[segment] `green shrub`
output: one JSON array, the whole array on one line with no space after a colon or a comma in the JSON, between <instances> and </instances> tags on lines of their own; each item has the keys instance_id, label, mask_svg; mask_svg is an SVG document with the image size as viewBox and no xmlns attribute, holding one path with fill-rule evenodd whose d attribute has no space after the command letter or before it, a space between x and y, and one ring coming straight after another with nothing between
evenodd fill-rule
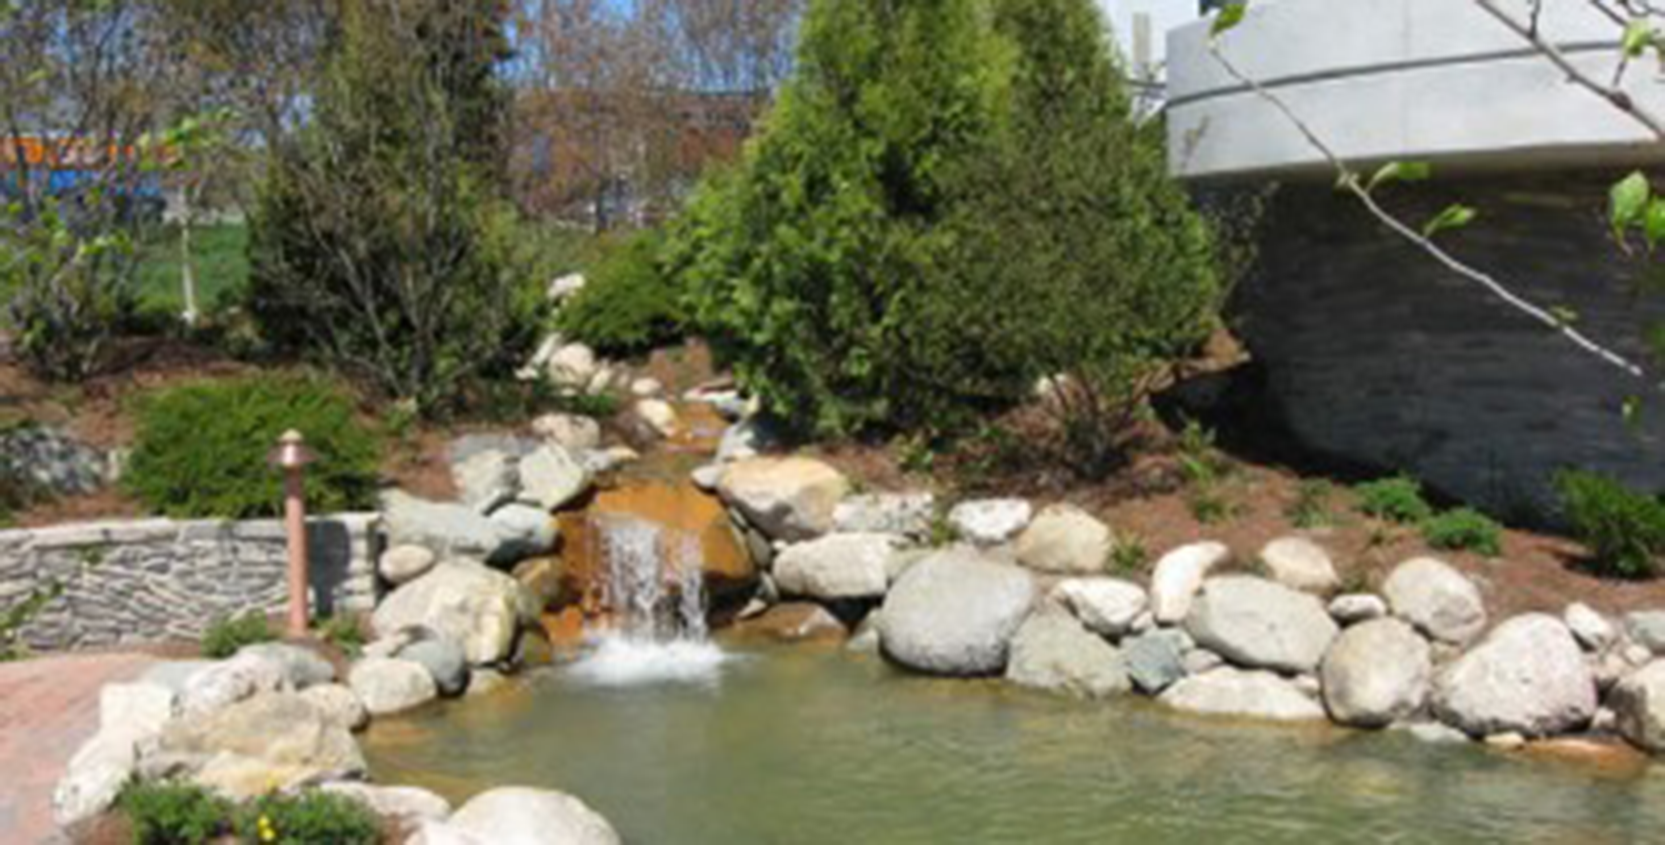
<instances>
[{"instance_id":1,"label":"green shrub","mask_svg":"<svg viewBox=\"0 0 1665 845\"><path fill-rule=\"evenodd\" d=\"M358 620L350 616L331 616L314 621L314 629L322 640L335 646L350 656L358 656L366 642L363 630Z\"/></svg>"},{"instance_id":2,"label":"green shrub","mask_svg":"<svg viewBox=\"0 0 1665 845\"><path fill-rule=\"evenodd\" d=\"M369 507L375 502L381 446L377 434L357 420L353 402L343 391L322 380L297 376L263 376L182 386L148 398L139 407L137 440L123 484L152 509L172 516L246 518L278 515L282 507L281 473L266 462L280 435L290 428L301 431L317 460L307 468L305 478L308 507L318 513Z\"/></svg>"},{"instance_id":3,"label":"green shrub","mask_svg":"<svg viewBox=\"0 0 1665 845\"><path fill-rule=\"evenodd\" d=\"M1555 480L1565 515L1578 538L1589 547L1596 569L1605 574L1628 578L1650 577L1658 574L1660 556L1665 553L1665 503L1658 498L1634 492L1613 479L1598 474L1579 471L1567 471L1557 475Z\"/></svg>"},{"instance_id":4,"label":"green shrub","mask_svg":"<svg viewBox=\"0 0 1665 845\"><path fill-rule=\"evenodd\" d=\"M588 276L586 286L561 308L557 324L564 335L588 345L606 355L618 357L643 352L681 340L685 323L679 291L658 263L664 236L652 231L635 234L613 248Z\"/></svg>"},{"instance_id":5,"label":"green shrub","mask_svg":"<svg viewBox=\"0 0 1665 845\"><path fill-rule=\"evenodd\" d=\"M209 624L202 637L201 648L203 656L214 659L222 659L234 655L244 646L277 640L277 634L271 628L266 616L259 612L249 612L239 616L216 619Z\"/></svg>"},{"instance_id":6,"label":"green shrub","mask_svg":"<svg viewBox=\"0 0 1665 845\"><path fill-rule=\"evenodd\" d=\"M1402 524L1414 524L1423 522L1433 516L1433 509L1424 498L1421 483L1407 476L1400 475L1359 485L1356 489L1359 510L1367 515Z\"/></svg>"},{"instance_id":7,"label":"green shrub","mask_svg":"<svg viewBox=\"0 0 1665 845\"><path fill-rule=\"evenodd\" d=\"M243 841L252 845L370 845L380 841L380 824L376 815L361 802L347 796L309 790L298 795L274 795L261 798L245 806L238 815L238 834Z\"/></svg>"},{"instance_id":8,"label":"green shrub","mask_svg":"<svg viewBox=\"0 0 1665 845\"><path fill-rule=\"evenodd\" d=\"M115 806L129 820L135 845L193 845L212 841L229 831L233 805L200 786L170 781L154 782L133 782L124 789Z\"/></svg>"},{"instance_id":9,"label":"green shrub","mask_svg":"<svg viewBox=\"0 0 1665 845\"><path fill-rule=\"evenodd\" d=\"M1501 539L1502 528L1498 523L1483 514L1470 508L1457 508L1430 518L1422 524L1423 537L1428 544L1436 549L1476 551L1490 558L1502 554Z\"/></svg>"}]
</instances>

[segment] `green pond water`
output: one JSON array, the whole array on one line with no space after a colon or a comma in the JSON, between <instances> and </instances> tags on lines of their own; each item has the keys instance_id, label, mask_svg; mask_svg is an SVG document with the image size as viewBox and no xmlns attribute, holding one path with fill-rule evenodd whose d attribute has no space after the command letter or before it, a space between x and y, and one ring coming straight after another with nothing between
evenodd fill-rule
<instances>
[{"instance_id":1,"label":"green pond water","mask_svg":"<svg viewBox=\"0 0 1665 845\"><path fill-rule=\"evenodd\" d=\"M458 801L495 784L553 787L576 794L609 818L632 845L705 845L709 843L1329 843L1624 843L1665 841L1665 776L1645 766L1617 767L1536 758L1466 745L1428 745L1399 732L1358 733L1317 726L1296 728L1187 718L1134 698L1108 703L1077 702L1016 690L994 682L934 680L902 675L878 659L829 648L725 645L727 661L702 681L623 684L580 667L535 672L508 691L377 724L365 742L377 780L424 785Z\"/></svg>"}]
</instances>

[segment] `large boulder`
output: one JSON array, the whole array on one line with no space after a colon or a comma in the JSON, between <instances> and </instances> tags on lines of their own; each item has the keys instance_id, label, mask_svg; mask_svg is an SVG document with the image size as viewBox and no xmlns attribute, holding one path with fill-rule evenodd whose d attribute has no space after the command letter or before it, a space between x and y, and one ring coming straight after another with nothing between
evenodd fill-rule
<instances>
[{"instance_id":1,"label":"large boulder","mask_svg":"<svg viewBox=\"0 0 1665 845\"><path fill-rule=\"evenodd\" d=\"M1638 611L1627 613L1623 618L1624 631L1631 640L1656 655L1665 653L1665 611Z\"/></svg>"},{"instance_id":2,"label":"large boulder","mask_svg":"<svg viewBox=\"0 0 1665 845\"><path fill-rule=\"evenodd\" d=\"M795 456L779 458L754 458L727 465L718 483L718 491L723 500L740 512L748 522L773 539L794 542L812 539L827 533L832 527L837 506L849 492L849 483L845 476L829 465L813 459Z\"/></svg>"},{"instance_id":3,"label":"large boulder","mask_svg":"<svg viewBox=\"0 0 1665 845\"><path fill-rule=\"evenodd\" d=\"M1119 638L1130 632L1141 615L1146 612L1148 601L1145 590L1136 584L1124 580L1106 577L1069 579L1059 583L1050 594L1051 601L1069 610L1090 630L1107 637Z\"/></svg>"},{"instance_id":4,"label":"large boulder","mask_svg":"<svg viewBox=\"0 0 1665 845\"><path fill-rule=\"evenodd\" d=\"M521 625L535 620L536 602L513 577L481 565L463 561L443 562L427 575L392 592L372 615L372 626L378 638L388 636L403 628L422 626L462 644L471 664L490 664L508 658Z\"/></svg>"},{"instance_id":5,"label":"large boulder","mask_svg":"<svg viewBox=\"0 0 1665 845\"><path fill-rule=\"evenodd\" d=\"M1191 645L1190 637L1178 629L1156 629L1121 641L1120 650L1130 678L1136 687L1145 694L1156 695L1186 676L1185 657L1186 651Z\"/></svg>"},{"instance_id":6,"label":"large boulder","mask_svg":"<svg viewBox=\"0 0 1665 845\"><path fill-rule=\"evenodd\" d=\"M1185 629L1197 643L1239 665L1296 673L1310 672L1316 669L1339 629L1318 598L1254 576L1223 576L1207 580L1185 619Z\"/></svg>"},{"instance_id":7,"label":"large boulder","mask_svg":"<svg viewBox=\"0 0 1665 845\"><path fill-rule=\"evenodd\" d=\"M1177 624L1183 621L1189 612L1195 596L1212 570L1230 558L1230 549L1220 542L1207 541L1176 548L1159 559L1152 573L1150 588L1151 611L1156 622L1165 625Z\"/></svg>"},{"instance_id":8,"label":"large boulder","mask_svg":"<svg viewBox=\"0 0 1665 845\"><path fill-rule=\"evenodd\" d=\"M533 432L545 441L574 453L598 449L602 441L601 427L594 418L570 414L546 414L533 420L531 427Z\"/></svg>"},{"instance_id":9,"label":"large boulder","mask_svg":"<svg viewBox=\"0 0 1665 845\"><path fill-rule=\"evenodd\" d=\"M556 791L517 787L501 787L476 795L453 814L448 825L491 845L619 845L622 840L608 821L575 797Z\"/></svg>"},{"instance_id":10,"label":"large boulder","mask_svg":"<svg viewBox=\"0 0 1665 845\"><path fill-rule=\"evenodd\" d=\"M1260 559L1272 580L1298 590L1319 593L1327 593L1339 588L1340 580L1329 554L1322 546L1305 537L1291 536L1273 540L1261 550Z\"/></svg>"},{"instance_id":11,"label":"large boulder","mask_svg":"<svg viewBox=\"0 0 1665 845\"><path fill-rule=\"evenodd\" d=\"M488 563L498 566L511 566L519 561L552 553L558 546L559 538L555 519L546 511L534 506L518 503L512 503L496 509L489 517L501 536L499 545L487 558Z\"/></svg>"},{"instance_id":12,"label":"large boulder","mask_svg":"<svg viewBox=\"0 0 1665 845\"><path fill-rule=\"evenodd\" d=\"M466 652L460 643L453 639L442 635L424 635L397 651L396 658L418 664L428 671L441 695L448 696L460 695L469 687L470 671Z\"/></svg>"},{"instance_id":13,"label":"large boulder","mask_svg":"<svg viewBox=\"0 0 1665 845\"><path fill-rule=\"evenodd\" d=\"M1021 568L991 559L971 548L961 547L938 551L907 569L887 594L879 621L884 652L903 666L924 672L947 675L983 675L1001 671L1007 663L1010 641L1035 602L1036 587L1032 576Z\"/></svg>"},{"instance_id":14,"label":"large boulder","mask_svg":"<svg viewBox=\"0 0 1665 845\"><path fill-rule=\"evenodd\" d=\"M572 502L588 490L593 480L591 471L585 464L566 449L552 443L546 443L520 459L518 466L520 481L519 500L549 513L559 509Z\"/></svg>"},{"instance_id":15,"label":"large boulder","mask_svg":"<svg viewBox=\"0 0 1665 845\"><path fill-rule=\"evenodd\" d=\"M332 683L336 678L335 667L317 652L303 646L279 642L269 642L248 645L239 650L238 656L248 655L271 661L282 667L288 686L300 691L316 685Z\"/></svg>"},{"instance_id":16,"label":"large boulder","mask_svg":"<svg viewBox=\"0 0 1665 845\"><path fill-rule=\"evenodd\" d=\"M1010 682L1027 687L1065 693L1084 698L1102 698L1130 690L1130 681L1121 657L1113 646L1087 629L1075 618L1062 610L1032 614L1012 638L1005 678Z\"/></svg>"},{"instance_id":17,"label":"large boulder","mask_svg":"<svg viewBox=\"0 0 1665 845\"><path fill-rule=\"evenodd\" d=\"M1445 669L1436 681L1433 705L1437 717L1476 738L1512 732L1529 737L1547 736L1583 727L1590 722L1597 708L1597 687L1591 671L1576 641L1561 620L1545 614L1529 614L1509 619L1495 628L1484 640Z\"/></svg>"},{"instance_id":18,"label":"large boulder","mask_svg":"<svg viewBox=\"0 0 1665 845\"><path fill-rule=\"evenodd\" d=\"M1103 573L1108 568L1110 556L1116 545L1116 539L1110 527L1081 509L1070 504L1055 504L1044 509L1017 538L1016 551L1020 564L1040 572L1077 575Z\"/></svg>"},{"instance_id":19,"label":"large boulder","mask_svg":"<svg viewBox=\"0 0 1665 845\"><path fill-rule=\"evenodd\" d=\"M908 493L883 493L856 495L845 499L838 504L834 512L834 530L841 533L873 533L894 535L916 543L929 540L936 513L936 499L929 491Z\"/></svg>"},{"instance_id":20,"label":"large boulder","mask_svg":"<svg viewBox=\"0 0 1665 845\"><path fill-rule=\"evenodd\" d=\"M432 673L422 664L409 660L379 657L366 657L353 666L349 673L349 686L371 715L378 716L396 713L415 708L435 699L440 691Z\"/></svg>"},{"instance_id":21,"label":"large boulder","mask_svg":"<svg viewBox=\"0 0 1665 845\"><path fill-rule=\"evenodd\" d=\"M344 684L331 683L310 687L300 692L300 696L317 709L326 720L355 732L367 727L370 720L369 712L353 690Z\"/></svg>"},{"instance_id":22,"label":"large boulder","mask_svg":"<svg viewBox=\"0 0 1665 845\"><path fill-rule=\"evenodd\" d=\"M324 784L320 787L324 792L341 795L360 802L382 818L396 821L413 827L423 822L442 822L452 814L451 803L437 794L425 789L409 786L383 786L357 782L339 781Z\"/></svg>"},{"instance_id":23,"label":"large boulder","mask_svg":"<svg viewBox=\"0 0 1665 845\"><path fill-rule=\"evenodd\" d=\"M357 778L365 773L366 763L348 729L325 716L302 696L290 693L258 695L201 718L175 720L161 732L158 753L191 773L196 782L238 800L328 780Z\"/></svg>"},{"instance_id":24,"label":"large boulder","mask_svg":"<svg viewBox=\"0 0 1665 845\"><path fill-rule=\"evenodd\" d=\"M773 576L782 594L826 600L879 597L885 593L892 559L897 553L897 538L891 534L862 533L858 534L834 534L788 547L778 555L774 563Z\"/></svg>"},{"instance_id":25,"label":"large boulder","mask_svg":"<svg viewBox=\"0 0 1665 845\"><path fill-rule=\"evenodd\" d=\"M454 445L450 467L451 475L461 503L479 513L488 513L517 497L520 487L518 470L519 450L488 448L458 450Z\"/></svg>"},{"instance_id":26,"label":"large boulder","mask_svg":"<svg viewBox=\"0 0 1665 845\"><path fill-rule=\"evenodd\" d=\"M1363 727L1382 727L1415 714L1426 701L1432 678L1431 647L1408 624L1396 619L1378 619L1354 625L1341 634L1324 658L1320 672L1324 700L1332 719L1342 724Z\"/></svg>"},{"instance_id":27,"label":"large boulder","mask_svg":"<svg viewBox=\"0 0 1665 845\"><path fill-rule=\"evenodd\" d=\"M396 587L410 582L428 573L438 563L438 557L434 551L424 546L408 544L394 547L383 553L378 563L378 572L385 581Z\"/></svg>"},{"instance_id":28,"label":"large boulder","mask_svg":"<svg viewBox=\"0 0 1665 845\"><path fill-rule=\"evenodd\" d=\"M1162 703L1179 710L1206 715L1223 716L1279 721L1322 720L1325 716L1324 709L1290 682L1268 671L1245 671L1229 667L1222 667L1178 681L1158 698Z\"/></svg>"},{"instance_id":29,"label":"large boulder","mask_svg":"<svg viewBox=\"0 0 1665 845\"><path fill-rule=\"evenodd\" d=\"M395 546L422 546L444 557L457 556L481 559L502 559L499 549L520 539L514 531L493 521L489 517L470 507L459 503L429 501L398 490L389 490L381 496L381 510L390 543Z\"/></svg>"},{"instance_id":30,"label":"large boulder","mask_svg":"<svg viewBox=\"0 0 1665 845\"><path fill-rule=\"evenodd\" d=\"M1472 640L1484 630L1487 619L1481 595L1474 583L1445 563L1432 558L1418 558L1400 564L1384 582L1383 593L1393 614L1409 622L1427 636L1438 641L1460 645Z\"/></svg>"},{"instance_id":31,"label":"large boulder","mask_svg":"<svg viewBox=\"0 0 1665 845\"><path fill-rule=\"evenodd\" d=\"M956 505L949 511L948 523L959 538L978 546L992 546L1004 543L1016 536L1029 525L1033 517L1033 506L1025 499L1008 498L998 499L969 500Z\"/></svg>"},{"instance_id":32,"label":"large boulder","mask_svg":"<svg viewBox=\"0 0 1665 845\"><path fill-rule=\"evenodd\" d=\"M203 716L262 693L291 689L288 667L278 660L252 653L238 655L191 674L185 679L180 698L182 711L189 716Z\"/></svg>"},{"instance_id":33,"label":"large boulder","mask_svg":"<svg viewBox=\"0 0 1665 845\"><path fill-rule=\"evenodd\" d=\"M82 745L72 757L55 788L52 801L55 821L61 826L68 826L92 817L108 808L133 775L138 762L138 748L159 736L164 727L179 714L178 693L166 686L141 682L107 684L100 690L100 722L98 732Z\"/></svg>"},{"instance_id":34,"label":"large boulder","mask_svg":"<svg viewBox=\"0 0 1665 845\"><path fill-rule=\"evenodd\" d=\"M1608 705L1615 713L1617 731L1634 745L1651 753L1665 753L1665 661L1654 661L1620 681L1609 696Z\"/></svg>"}]
</instances>

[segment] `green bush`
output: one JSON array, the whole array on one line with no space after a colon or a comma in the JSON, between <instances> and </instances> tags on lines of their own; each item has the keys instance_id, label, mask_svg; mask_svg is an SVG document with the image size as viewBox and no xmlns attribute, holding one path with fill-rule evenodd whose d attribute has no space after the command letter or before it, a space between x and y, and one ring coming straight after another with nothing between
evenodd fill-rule
<instances>
[{"instance_id":1,"label":"green bush","mask_svg":"<svg viewBox=\"0 0 1665 845\"><path fill-rule=\"evenodd\" d=\"M313 621L313 626L319 637L326 642L335 646L350 656L356 657L361 651L366 641L364 632L358 620L350 616L332 616Z\"/></svg>"},{"instance_id":2,"label":"green bush","mask_svg":"<svg viewBox=\"0 0 1665 845\"><path fill-rule=\"evenodd\" d=\"M1665 553L1665 504L1659 498L1634 492L1613 479L1598 474L1579 471L1566 471L1557 475L1555 481L1565 515L1577 537L1589 547L1596 569L1604 574L1627 578L1651 577L1658 574L1660 556Z\"/></svg>"},{"instance_id":3,"label":"green bush","mask_svg":"<svg viewBox=\"0 0 1665 845\"><path fill-rule=\"evenodd\" d=\"M1430 518L1422 524L1422 534L1428 544L1436 549L1474 551L1489 557L1496 557L1502 553L1501 540L1502 528L1498 523L1483 514L1470 508L1457 508Z\"/></svg>"},{"instance_id":4,"label":"green bush","mask_svg":"<svg viewBox=\"0 0 1665 845\"><path fill-rule=\"evenodd\" d=\"M194 845L212 841L229 831L233 805L203 787L173 781L145 782L136 781L125 787L115 806L129 820L135 845Z\"/></svg>"},{"instance_id":5,"label":"green bush","mask_svg":"<svg viewBox=\"0 0 1665 845\"><path fill-rule=\"evenodd\" d=\"M1134 128L1098 12L1090 0L919 0L823 0L810 4L802 30L797 69L737 171L708 182L673 228L667 262L687 292L695 324L770 410L800 427L831 435L880 427L949 429L996 408L1026 400L1038 378L1066 374L1060 420L1075 466L1096 467L1158 368L1207 333L1221 292L1208 230L1165 174L1159 137Z\"/></svg>"},{"instance_id":6,"label":"green bush","mask_svg":"<svg viewBox=\"0 0 1665 845\"><path fill-rule=\"evenodd\" d=\"M136 443L124 481L128 490L156 511L179 517L251 518L280 514L282 505L282 474L266 462L280 435L291 428L301 431L317 460L307 468L305 477L308 506L316 512L332 512L373 506L377 487L381 445L377 433L357 420L353 401L341 390L327 382L309 377L278 375L199 383L172 389L140 402Z\"/></svg>"},{"instance_id":7,"label":"green bush","mask_svg":"<svg viewBox=\"0 0 1665 845\"><path fill-rule=\"evenodd\" d=\"M261 798L247 805L239 812L237 828L240 838L250 845L370 845L380 841L380 824L376 815L361 802L346 796L309 790L298 795L274 795Z\"/></svg>"},{"instance_id":8,"label":"green bush","mask_svg":"<svg viewBox=\"0 0 1665 845\"><path fill-rule=\"evenodd\" d=\"M1424 498L1421 483L1407 476L1400 475L1359 485L1356 489L1359 510L1367 515L1402 524L1414 524L1423 522L1433 516L1433 509Z\"/></svg>"},{"instance_id":9,"label":"green bush","mask_svg":"<svg viewBox=\"0 0 1665 845\"><path fill-rule=\"evenodd\" d=\"M557 321L562 334L584 343L609 356L625 356L672 343L682 338L685 320L679 291L658 263L664 236L652 231L635 234L613 248L588 275L586 286L562 308Z\"/></svg>"},{"instance_id":10,"label":"green bush","mask_svg":"<svg viewBox=\"0 0 1665 845\"><path fill-rule=\"evenodd\" d=\"M216 619L209 624L202 637L201 648L203 656L213 659L223 659L234 655L244 646L277 640L277 634L271 628L265 615L258 612L250 612L235 617Z\"/></svg>"}]
</instances>

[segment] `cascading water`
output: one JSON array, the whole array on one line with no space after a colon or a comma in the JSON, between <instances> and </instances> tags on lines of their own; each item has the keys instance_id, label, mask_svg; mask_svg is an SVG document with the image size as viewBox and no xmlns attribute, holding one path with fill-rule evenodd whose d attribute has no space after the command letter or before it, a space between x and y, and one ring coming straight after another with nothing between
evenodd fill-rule
<instances>
[{"instance_id":1,"label":"cascading water","mask_svg":"<svg viewBox=\"0 0 1665 845\"><path fill-rule=\"evenodd\" d=\"M591 517L602 569L600 604L608 610L608 623L596 632L594 650L570 669L574 675L598 684L619 686L671 681L714 682L725 657L723 653L708 637L702 549L698 537L648 520L617 514L598 514Z\"/></svg>"}]
</instances>

